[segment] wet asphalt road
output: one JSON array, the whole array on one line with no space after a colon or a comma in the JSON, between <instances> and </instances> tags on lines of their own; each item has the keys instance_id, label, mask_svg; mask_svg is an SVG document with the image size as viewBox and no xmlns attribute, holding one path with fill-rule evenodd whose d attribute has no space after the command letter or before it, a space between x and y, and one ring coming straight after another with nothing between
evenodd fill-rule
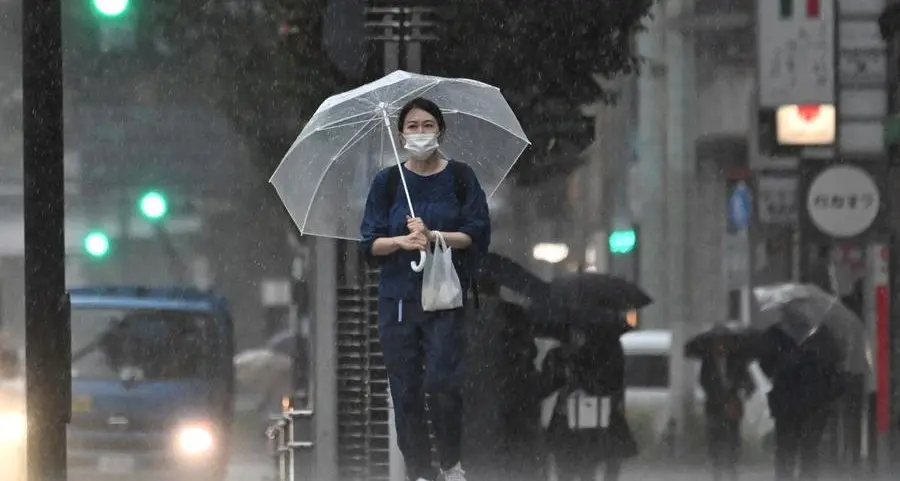
<instances>
[{"instance_id":1,"label":"wet asphalt road","mask_svg":"<svg viewBox=\"0 0 900 481\"><path fill-rule=\"evenodd\" d=\"M678 466L668 467L656 465L650 466L633 464L626 465L619 481L711 481L713 476L703 467L696 467ZM272 479L272 473L271 466L265 458L248 459L245 455L244 459L235 459L232 463L229 473L228 481L263 481ZM771 468L763 466L755 466L743 469L740 476L740 481L772 481L774 477ZM877 478L822 475L819 481L877 481ZM487 476L483 473L477 477L471 472L468 481L519 481L501 476ZM599 475L598 480L603 478Z\"/></svg>"}]
</instances>

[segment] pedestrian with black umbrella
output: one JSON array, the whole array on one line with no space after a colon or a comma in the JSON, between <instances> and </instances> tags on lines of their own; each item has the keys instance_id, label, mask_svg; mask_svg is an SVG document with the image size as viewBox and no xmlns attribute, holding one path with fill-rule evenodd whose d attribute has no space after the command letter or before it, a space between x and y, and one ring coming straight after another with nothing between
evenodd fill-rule
<instances>
[{"instance_id":1,"label":"pedestrian with black umbrella","mask_svg":"<svg viewBox=\"0 0 900 481\"><path fill-rule=\"evenodd\" d=\"M744 414L744 402L754 392L755 387L749 372L749 363L754 335L746 330L733 326L728 326L720 324L691 339L685 347L686 356L697 358L701 360L700 384L705 394L705 411L707 427L707 439L714 480L738 479L738 465L741 447L741 424Z\"/></svg>"},{"instance_id":2,"label":"pedestrian with black umbrella","mask_svg":"<svg viewBox=\"0 0 900 481\"><path fill-rule=\"evenodd\" d=\"M622 461L638 455L638 448L625 416L624 353L619 338L629 329L622 316L607 314L616 320L605 323L590 324L574 323L569 325L569 338L560 346L549 351L542 364L543 392L546 396L542 409L541 421L546 430L547 445L554 458L559 481L593 480L600 465L605 465L604 480L615 481L620 477Z\"/></svg>"}]
</instances>

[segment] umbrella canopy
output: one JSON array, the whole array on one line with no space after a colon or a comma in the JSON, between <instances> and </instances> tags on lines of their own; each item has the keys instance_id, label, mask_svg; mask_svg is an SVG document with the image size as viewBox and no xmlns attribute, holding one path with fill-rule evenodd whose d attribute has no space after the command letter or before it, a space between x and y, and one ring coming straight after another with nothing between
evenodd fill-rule
<instances>
[{"instance_id":1,"label":"umbrella canopy","mask_svg":"<svg viewBox=\"0 0 900 481\"><path fill-rule=\"evenodd\" d=\"M720 350L721 354L749 358L755 357L760 334L758 330L736 323L728 323L726 324L717 324L711 328L704 331L691 338L685 345L685 356L694 358L702 359L716 353Z\"/></svg>"},{"instance_id":2,"label":"umbrella canopy","mask_svg":"<svg viewBox=\"0 0 900 481\"><path fill-rule=\"evenodd\" d=\"M567 340L573 327L587 331L595 336L620 337L633 329L624 319L620 311L602 310L590 315L586 313L580 313L566 317L559 317L548 320L533 318L533 326L532 331L536 336L554 338L562 340Z\"/></svg>"},{"instance_id":3,"label":"umbrella canopy","mask_svg":"<svg viewBox=\"0 0 900 481\"><path fill-rule=\"evenodd\" d=\"M775 328L781 330L796 343L800 345L809 340L824 326L836 342L841 352L840 366L846 372L862 374L871 371L869 349L867 343L864 323L836 297L825 292L816 286L808 284L788 283L754 288L754 295L759 306L760 314L757 318L757 326L762 329Z\"/></svg>"},{"instance_id":4,"label":"umbrella canopy","mask_svg":"<svg viewBox=\"0 0 900 481\"><path fill-rule=\"evenodd\" d=\"M241 385L257 391L267 391L276 386L290 386L293 364L292 360L289 356L267 349L252 349L241 352L234 359L235 375L235 380Z\"/></svg>"},{"instance_id":5,"label":"umbrella canopy","mask_svg":"<svg viewBox=\"0 0 900 481\"><path fill-rule=\"evenodd\" d=\"M369 189L377 173L388 166L401 164L401 155L397 147L398 139L397 116L406 103L416 97L427 98L440 106L447 125L439 149L444 157L467 163L474 171L488 198L495 192L529 142L512 110L497 87L473 80L436 77L397 71L374 82L326 99L305 126L270 179L295 223L303 234L354 240L360 240L359 230ZM406 192L410 212L414 215L415 200Z\"/></svg>"},{"instance_id":6,"label":"umbrella canopy","mask_svg":"<svg viewBox=\"0 0 900 481\"><path fill-rule=\"evenodd\" d=\"M489 252L480 263L478 277L509 289L533 301L540 299L545 299L550 296L550 285L518 263L497 253Z\"/></svg>"},{"instance_id":7,"label":"umbrella canopy","mask_svg":"<svg viewBox=\"0 0 900 481\"><path fill-rule=\"evenodd\" d=\"M582 273L553 279L549 286L549 296L535 304L535 316L549 318L564 316L573 322L583 322L595 317L598 312L607 310L618 312L642 308L652 303L652 299L637 286L629 281L610 275L595 273Z\"/></svg>"},{"instance_id":8,"label":"umbrella canopy","mask_svg":"<svg viewBox=\"0 0 900 481\"><path fill-rule=\"evenodd\" d=\"M653 302L652 298L634 283L618 277L606 274L586 272L557 278L553 280L550 287L552 297L563 302L569 307L586 308L602 308L620 310L626 310L637 309L645 307Z\"/></svg>"}]
</instances>

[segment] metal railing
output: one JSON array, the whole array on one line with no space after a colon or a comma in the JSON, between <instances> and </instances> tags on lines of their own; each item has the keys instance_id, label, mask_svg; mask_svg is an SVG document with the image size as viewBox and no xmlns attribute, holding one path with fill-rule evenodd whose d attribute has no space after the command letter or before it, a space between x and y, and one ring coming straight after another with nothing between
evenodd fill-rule
<instances>
[{"instance_id":1,"label":"metal railing","mask_svg":"<svg viewBox=\"0 0 900 481\"><path fill-rule=\"evenodd\" d=\"M312 410L304 409L298 410L289 405L280 415L273 418L274 423L267 429L266 435L270 443L270 451L273 459L275 474L274 481L311 481L313 477L312 451L315 445L312 439L312 420L314 414Z\"/></svg>"}]
</instances>

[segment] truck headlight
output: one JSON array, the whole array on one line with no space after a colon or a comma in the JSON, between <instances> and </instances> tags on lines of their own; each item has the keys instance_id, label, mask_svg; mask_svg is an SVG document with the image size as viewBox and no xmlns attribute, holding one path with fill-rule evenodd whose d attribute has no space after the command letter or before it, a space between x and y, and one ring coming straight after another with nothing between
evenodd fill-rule
<instances>
[{"instance_id":1,"label":"truck headlight","mask_svg":"<svg viewBox=\"0 0 900 481\"><path fill-rule=\"evenodd\" d=\"M23 441L27 433L27 421L24 413L10 412L0 412L0 444L11 443L17 443Z\"/></svg>"},{"instance_id":2,"label":"truck headlight","mask_svg":"<svg viewBox=\"0 0 900 481\"><path fill-rule=\"evenodd\" d=\"M179 450L185 454L194 455L204 454L210 452L214 447L214 436L212 431L208 426L201 424L184 425L178 430L177 437L177 442Z\"/></svg>"}]
</instances>

